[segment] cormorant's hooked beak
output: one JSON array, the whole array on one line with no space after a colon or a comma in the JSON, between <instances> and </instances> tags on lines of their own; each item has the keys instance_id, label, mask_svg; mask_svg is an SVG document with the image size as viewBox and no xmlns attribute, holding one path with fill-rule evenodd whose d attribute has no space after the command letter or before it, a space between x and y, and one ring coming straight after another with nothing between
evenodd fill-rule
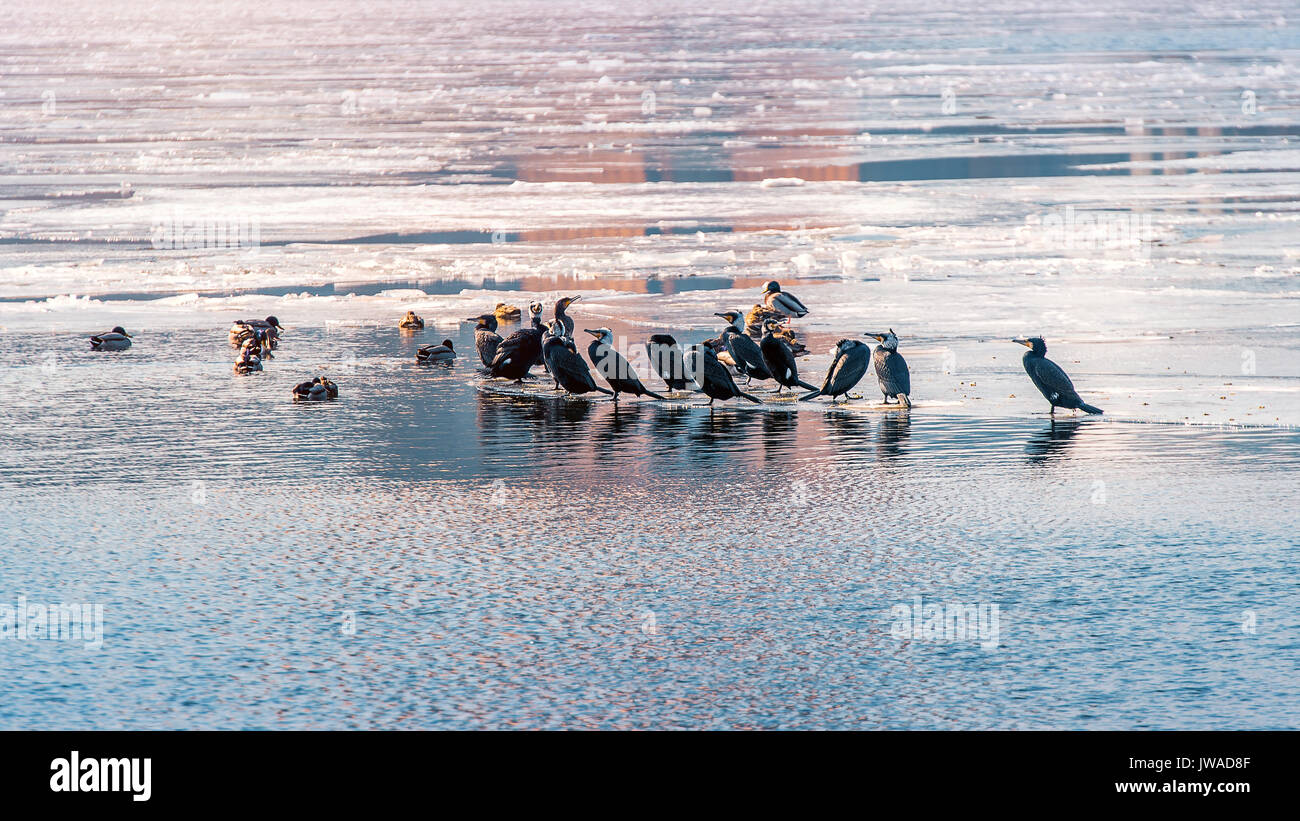
<instances>
[{"instance_id":1,"label":"cormorant's hooked beak","mask_svg":"<svg viewBox=\"0 0 1300 821\"><path fill-rule=\"evenodd\" d=\"M583 329L585 332L590 334L597 338L602 338L603 334L599 330L587 329Z\"/></svg>"},{"instance_id":2,"label":"cormorant's hooked beak","mask_svg":"<svg viewBox=\"0 0 1300 821\"><path fill-rule=\"evenodd\" d=\"M879 333L867 332L862 335L873 338L879 342L883 342L885 339L885 335Z\"/></svg>"},{"instance_id":3,"label":"cormorant's hooked beak","mask_svg":"<svg viewBox=\"0 0 1300 821\"><path fill-rule=\"evenodd\" d=\"M1026 338L1015 338L1010 341L1026 346L1024 347L1032 347L1032 343Z\"/></svg>"}]
</instances>

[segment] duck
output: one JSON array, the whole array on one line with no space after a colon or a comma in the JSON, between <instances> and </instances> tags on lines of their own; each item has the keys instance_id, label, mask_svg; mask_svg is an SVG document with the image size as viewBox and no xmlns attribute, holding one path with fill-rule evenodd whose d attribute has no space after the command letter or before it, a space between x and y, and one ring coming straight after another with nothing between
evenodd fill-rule
<instances>
[{"instance_id":1,"label":"duck","mask_svg":"<svg viewBox=\"0 0 1300 821\"><path fill-rule=\"evenodd\" d=\"M263 320L259 319L249 319L235 320L230 328L229 338L232 345L241 345L248 329L258 329L264 331L266 336L269 340L272 348L278 346L279 331L286 330L281 326L276 316L272 315Z\"/></svg>"},{"instance_id":2,"label":"duck","mask_svg":"<svg viewBox=\"0 0 1300 821\"><path fill-rule=\"evenodd\" d=\"M109 332L90 337L91 351L123 351L129 349L132 344L132 336L126 332L122 326L116 326Z\"/></svg>"},{"instance_id":3,"label":"duck","mask_svg":"<svg viewBox=\"0 0 1300 821\"><path fill-rule=\"evenodd\" d=\"M521 319L522 313L519 307L503 303L497 303L493 312L494 317L500 322L517 321Z\"/></svg>"},{"instance_id":4,"label":"duck","mask_svg":"<svg viewBox=\"0 0 1300 821\"><path fill-rule=\"evenodd\" d=\"M456 358L452 340L444 339L441 344L421 346L417 351L416 356L418 362L435 362L450 361Z\"/></svg>"},{"instance_id":5,"label":"duck","mask_svg":"<svg viewBox=\"0 0 1300 821\"><path fill-rule=\"evenodd\" d=\"M422 329L426 326L423 318L419 316L412 311L408 311L404 317L399 322L399 328L406 330L417 330Z\"/></svg>"},{"instance_id":6,"label":"duck","mask_svg":"<svg viewBox=\"0 0 1300 821\"><path fill-rule=\"evenodd\" d=\"M255 345L250 344L242 347L239 355L234 364L233 369L236 374L246 374L264 371L260 352L260 348Z\"/></svg>"},{"instance_id":7,"label":"duck","mask_svg":"<svg viewBox=\"0 0 1300 821\"><path fill-rule=\"evenodd\" d=\"M779 312L772 310L761 304L755 304L745 316L745 332L752 337L762 336L763 330L763 323L769 320L782 321L789 318Z\"/></svg>"},{"instance_id":8,"label":"duck","mask_svg":"<svg viewBox=\"0 0 1300 821\"><path fill-rule=\"evenodd\" d=\"M770 310L775 311L792 318L801 318L808 314L808 310L800 300L792 294L782 290L780 284L776 281L768 281L765 286L762 296L764 305Z\"/></svg>"},{"instance_id":9,"label":"duck","mask_svg":"<svg viewBox=\"0 0 1300 821\"><path fill-rule=\"evenodd\" d=\"M292 394L294 401L323 401L337 398L339 394L338 386L326 377L318 376L309 381L301 382L293 387Z\"/></svg>"}]
</instances>

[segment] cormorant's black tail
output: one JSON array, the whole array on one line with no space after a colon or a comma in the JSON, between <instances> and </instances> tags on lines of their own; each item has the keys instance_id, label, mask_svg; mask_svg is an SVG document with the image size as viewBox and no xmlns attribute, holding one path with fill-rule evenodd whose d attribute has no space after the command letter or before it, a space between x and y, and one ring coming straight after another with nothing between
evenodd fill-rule
<instances>
[{"instance_id":1,"label":"cormorant's black tail","mask_svg":"<svg viewBox=\"0 0 1300 821\"><path fill-rule=\"evenodd\" d=\"M758 404L762 404L761 400L747 393L742 392L738 392L738 396L745 399Z\"/></svg>"},{"instance_id":2,"label":"cormorant's black tail","mask_svg":"<svg viewBox=\"0 0 1300 821\"><path fill-rule=\"evenodd\" d=\"M812 385L802 381L795 381L798 386L810 391L820 391L820 389Z\"/></svg>"},{"instance_id":3,"label":"cormorant's black tail","mask_svg":"<svg viewBox=\"0 0 1300 821\"><path fill-rule=\"evenodd\" d=\"M1091 414L1104 414L1103 410L1091 405L1081 402L1079 405L1079 409Z\"/></svg>"},{"instance_id":4,"label":"cormorant's black tail","mask_svg":"<svg viewBox=\"0 0 1300 821\"><path fill-rule=\"evenodd\" d=\"M810 392L800 397L798 401L807 401L815 398L822 395L822 391L819 389Z\"/></svg>"},{"instance_id":5,"label":"cormorant's black tail","mask_svg":"<svg viewBox=\"0 0 1300 821\"><path fill-rule=\"evenodd\" d=\"M912 403L909 396L906 394L898 394L896 398L904 407L909 408L912 406Z\"/></svg>"}]
</instances>

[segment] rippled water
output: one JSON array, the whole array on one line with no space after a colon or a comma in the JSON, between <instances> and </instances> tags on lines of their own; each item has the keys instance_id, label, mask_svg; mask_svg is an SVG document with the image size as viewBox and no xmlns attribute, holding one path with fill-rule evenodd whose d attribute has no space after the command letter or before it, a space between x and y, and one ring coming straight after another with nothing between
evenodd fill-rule
<instances>
[{"instance_id":1,"label":"rippled water","mask_svg":"<svg viewBox=\"0 0 1300 821\"><path fill-rule=\"evenodd\" d=\"M1287 728L1297 726L1300 340L1297 246L1300 39L1291 3L998 2L956 12L946 0L873 3L867 10L807 0L652 4L618 11L590 2L226 2L195 11L180 2L75 2L0 7L0 622L0 728ZM747 308L774 277L805 298L803 376L818 383L837 338L893 327L911 364L916 405L910 413L879 408L869 379L851 406L574 401L478 379L466 317L495 304L579 294L578 327L607 326L634 345L663 329L687 344L717 333L714 311ZM1103 417L1048 419L1008 338L1038 331ZM103 645L19 638L2 623L18 604L103 606ZM290 327L264 374L233 376L227 322L274 312ZM983 614L975 635L935 637L900 624L919 602ZM157 244L186 227L258 229L251 247ZM290 386L319 373L339 382L338 402L292 404ZM137 335L129 353L91 354L85 337L121 323ZM463 355L454 365L419 366L415 348L449 336ZM1132 224L1150 229L1130 244L1098 242L1086 226ZM430 320L423 334L399 335L395 319L410 308Z\"/></svg>"},{"instance_id":2,"label":"rippled water","mask_svg":"<svg viewBox=\"0 0 1300 821\"><path fill-rule=\"evenodd\" d=\"M101 650L70 642L0 642L7 673L0 723L7 727L1151 727L1292 726L1300 697L1293 675L1297 631L1295 496L1300 434L1280 429L1232 430L1071 420L973 418L931 413L785 410L531 398L481 392L469 361L422 367L411 352L424 338L358 327L290 332L265 374L234 377L220 333L180 332L122 355L65 354L57 368L7 389L30 400L7 404L0 489L5 545L0 562L6 592L35 601L103 603L105 632ZM998 647L894 638L892 606L939 602L1000 605ZM343 396L333 404L293 405L287 388L319 369L326 349ZM81 340L26 340L58 348Z\"/></svg>"}]
</instances>

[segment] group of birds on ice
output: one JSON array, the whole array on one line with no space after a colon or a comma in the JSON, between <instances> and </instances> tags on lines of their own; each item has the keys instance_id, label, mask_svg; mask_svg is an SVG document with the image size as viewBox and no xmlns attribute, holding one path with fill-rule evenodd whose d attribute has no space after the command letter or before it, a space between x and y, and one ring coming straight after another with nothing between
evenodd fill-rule
<instances>
[{"instance_id":1,"label":"group of birds on ice","mask_svg":"<svg viewBox=\"0 0 1300 821\"><path fill-rule=\"evenodd\" d=\"M807 391L797 398L805 402L824 395L832 400L857 398L850 393L872 367L885 402L911 408L910 373L893 329L862 334L878 342L874 348L859 339L839 339L820 388L801 379L796 358L807 351L790 329L790 322L809 314L804 303L773 280L765 285L760 301L746 315L733 309L713 314L727 322L718 336L683 350L669 333L652 334L644 344L652 367L672 393L699 392L709 397L709 403L736 398L762 403L735 380L744 376L746 389L756 381L775 381L778 396L787 388ZM522 320L522 310L500 303L495 310L467 319L475 323L475 343L484 376L522 383L540 365L565 395L607 394L617 403L620 393L662 400L669 398L647 388L630 361L616 349L614 334L607 326L582 330L593 337L586 350L589 361L608 387L601 387L573 338L577 326L567 310L580 296L559 298L550 323L543 323L544 306L538 302L529 303L529 324L503 338L496 332L502 323ZM1065 371L1045 356L1047 346L1041 336L1011 340L1029 348L1022 361L1029 378L1050 403L1052 415L1058 407L1099 415L1103 411L1083 401ZM262 371L264 361L273 357L283 327L274 315L263 319L235 320L229 332L230 343L240 349L233 369L240 374ZM338 386L327 377L319 376L293 386L294 401L321 401L338 398ZM121 351L130 348L133 338L120 326L90 339L92 351ZM429 363L453 361L457 355L451 339L418 348L416 360ZM398 324L403 331L423 330L425 320L409 310Z\"/></svg>"}]
</instances>

